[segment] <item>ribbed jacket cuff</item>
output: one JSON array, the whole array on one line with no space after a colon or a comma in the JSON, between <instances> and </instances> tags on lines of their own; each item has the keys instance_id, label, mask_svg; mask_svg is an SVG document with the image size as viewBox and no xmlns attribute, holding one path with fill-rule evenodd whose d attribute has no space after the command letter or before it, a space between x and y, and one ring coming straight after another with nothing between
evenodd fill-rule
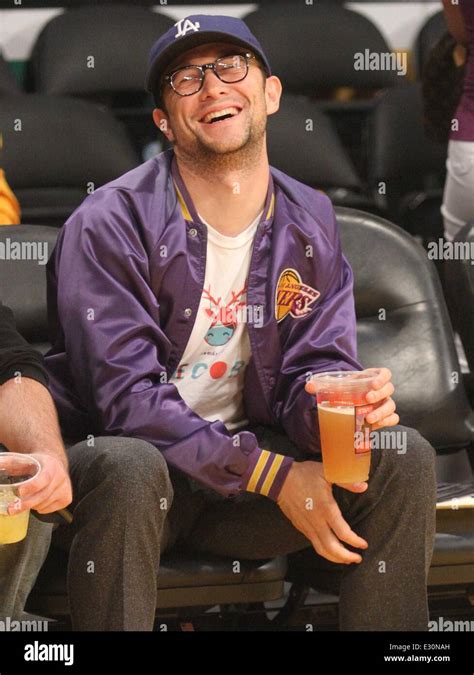
<instances>
[{"instance_id":1,"label":"ribbed jacket cuff","mask_svg":"<svg viewBox=\"0 0 474 675\"><path fill-rule=\"evenodd\" d=\"M295 459L291 457L271 452L257 447L249 456L249 465L245 473L242 477L241 489L246 491L260 494L268 497L276 502L284 482Z\"/></svg>"}]
</instances>

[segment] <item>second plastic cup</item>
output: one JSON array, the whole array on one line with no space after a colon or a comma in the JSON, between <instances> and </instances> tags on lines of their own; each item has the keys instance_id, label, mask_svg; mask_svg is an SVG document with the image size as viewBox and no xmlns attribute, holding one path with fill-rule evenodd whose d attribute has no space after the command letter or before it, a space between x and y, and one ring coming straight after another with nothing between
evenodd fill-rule
<instances>
[{"instance_id":1,"label":"second plastic cup","mask_svg":"<svg viewBox=\"0 0 474 675\"><path fill-rule=\"evenodd\" d=\"M334 483L357 483L368 480L371 460L370 439L370 427L365 418L371 408L364 397L372 388L372 382L379 373L379 369L373 368L362 371L336 371L315 374L311 379L316 388L320 434L324 474L327 481Z\"/></svg>"},{"instance_id":2,"label":"second plastic cup","mask_svg":"<svg viewBox=\"0 0 474 675\"><path fill-rule=\"evenodd\" d=\"M17 503L19 498L18 489L21 485L35 478L41 469L41 465L34 457L25 454L9 452L0 452L0 544L7 544L19 542L25 538L27 533L29 520L29 510L10 515L8 511L8 507Z\"/></svg>"}]
</instances>

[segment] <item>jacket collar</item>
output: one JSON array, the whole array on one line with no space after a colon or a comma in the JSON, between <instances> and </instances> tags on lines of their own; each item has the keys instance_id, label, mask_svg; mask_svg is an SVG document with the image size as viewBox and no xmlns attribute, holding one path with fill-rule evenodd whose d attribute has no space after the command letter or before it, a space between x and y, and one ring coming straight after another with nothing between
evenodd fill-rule
<instances>
[{"instance_id":1,"label":"jacket collar","mask_svg":"<svg viewBox=\"0 0 474 675\"><path fill-rule=\"evenodd\" d=\"M202 224L188 191L179 171L175 155L173 154L171 162L171 173L178 201L180 205L183 217L187 221ZM273 178L270 171L267 193L265 204L260 222L261 223L272 220L274 212L275 199Z\"/></svg>"}]
</instances>

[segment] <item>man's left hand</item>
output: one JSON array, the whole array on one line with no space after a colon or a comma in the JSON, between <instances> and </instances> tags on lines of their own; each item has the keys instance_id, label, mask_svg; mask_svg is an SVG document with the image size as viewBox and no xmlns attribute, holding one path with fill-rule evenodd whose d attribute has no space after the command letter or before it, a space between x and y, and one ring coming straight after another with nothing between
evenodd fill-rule
<instances>
[{"instance_id":1,"label":"man's left hand","mask_svg":"<svg viewBox=\"0 0 474 675\"><path fill-rule=\"evenodd\" d=\"M370 424L372 430L399 424L400 419L396 411L396 405L392 397L394 390L394 386L391 381L392 373L388 368L381 367L379 373L373 382L373 389L367 393L366 398L369 404L368 408L370 411L366 416L366 420ZM315 386L312 382L308 382L305 386L305 390L311 394L316 394L316 390Z\"/></svg>"}]
</instances>

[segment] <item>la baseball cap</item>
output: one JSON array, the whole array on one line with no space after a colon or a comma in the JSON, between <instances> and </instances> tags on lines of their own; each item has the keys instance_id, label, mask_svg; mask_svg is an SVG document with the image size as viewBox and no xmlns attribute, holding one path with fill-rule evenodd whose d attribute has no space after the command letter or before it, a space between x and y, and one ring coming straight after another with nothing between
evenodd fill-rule
<instances>
[{"instance_id":1,"label":"la baseball cap","mask_svg":"<svg viewBox=\"0 0 474 675\"><path fill-rule=\"evenodd\" d=\"M247 26L243 20L234 17L218 15L190 15L177 22L157 40L151 49L149 59L145 85L147 91L152 92L167 66L181 53L194 47L212 42L226 42L251 49L260 59L269 75L271 74L270 65L260 43Z\"/></svg>"}]
</instances>

